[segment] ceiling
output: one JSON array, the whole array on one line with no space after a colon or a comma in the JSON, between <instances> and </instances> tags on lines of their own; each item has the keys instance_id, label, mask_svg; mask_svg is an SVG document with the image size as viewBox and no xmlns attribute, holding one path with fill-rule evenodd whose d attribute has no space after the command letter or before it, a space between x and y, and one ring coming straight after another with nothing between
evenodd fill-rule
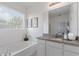
<instances>
[{"instance_id":1,"label":"ceiling","mask_svg":"<svg viewBox=\"0 0 79 59\"><path fill-rule=\"evenodd\" d=\"M62 7L49 11L49 15L60 15L66 13L70 11L70 6L72 5L67 5L63 7Z\"/></svg>"},{"instance_id":2,"label":"ceiling","mask_svg":"<svg viewBox=\"0 0 79 59\"><path fill-rule=\"evenodd\" d=\"M49 2L0 2L0 5L3 5L13 9L21 12L28 15L34 15L34 16L39 14L40 13L44 12L44 11L48 10L48 6ZM66 6L62 7L58 9L56 9L49 11L49 14L60 14L61 12L61 14L65 12L67 12L67 11L69 8L69 6ZM63 11L63 12L62 13L62 11Z\"/></svg>"},{"instance_id":3,"label":"ceiling","mask_svg":"<svg viewBox=\"0 0 79 59\"><path fill-rule=\"evenodd\" d=\"M2 5L7 6L11 8L13 8L24 13L31 14L29 15L33 14L37 14L40 13L44 11L48 8L48 2L3 2L5 3L0 3Z\"/></svg>"}]
</instances>

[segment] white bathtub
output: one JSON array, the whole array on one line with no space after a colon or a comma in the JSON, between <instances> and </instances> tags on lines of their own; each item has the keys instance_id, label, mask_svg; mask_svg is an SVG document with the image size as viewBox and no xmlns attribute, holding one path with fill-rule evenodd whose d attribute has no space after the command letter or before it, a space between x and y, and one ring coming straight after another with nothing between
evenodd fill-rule
<instances>
[{"instance_id":1,"label":"white bathtub","mask_svg":"<svg viewBox=\"0 0 79 59\"><path fill-rule=\"evenodd\" d=\"M10 54L10 56L33 56L37 54L37 47L36 49L37 43L36 42L30 41L18 41L20 42L15 42L11 44L3 45L5 46L0 46L0 55L3 55L3 57L6 53L7 50Z\"/></svg>"}]
</instances>

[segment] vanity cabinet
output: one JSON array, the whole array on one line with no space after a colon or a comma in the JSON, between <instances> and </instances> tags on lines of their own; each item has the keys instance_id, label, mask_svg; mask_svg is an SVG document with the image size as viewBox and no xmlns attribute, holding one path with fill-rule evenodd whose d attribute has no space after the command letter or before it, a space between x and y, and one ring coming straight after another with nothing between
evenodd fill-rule
<instances>
[{"instance_id":1,"label":"vanity cabinet","mask_svg":"<svg viewBox=\"0 0 79 59\"><path fill-rule=\"evenodd\" d=\"M79 47L77 46L70 45L64 44L64 56L79 56Z\"/></svg>"},{"instance_id":2,"label":"vanity cabinet","mask_svg":"<svg viewBox=\"0 0 79 59\"><path fill-rule=\"evenodd\" d=\"M46 41L46 55L49 56L62 56L63 54L62 52L63 48L62 50L62 45L63 44L54 42L48 41Z\"/></svg>"},{"instance_id":3,"label":"vanity cabinet","mask_svg":"<svg viewBox=\"0 0 79 59\"><path fill-rule=\"evenodd\" d=\"M70 51L64 51L64 56L79 56L79 55Z\"/></svg>"},{"instance_id":4,"label":"vanity cabinet","mask_svg":"<svg viewBox=\"0 0 79 59\"><path fill-rule=\"evenodd\" d=\"M38 52L38 55L41 56L79 56L79 48L78 44L74 44L74 45L70 43L69 44L65 42L64 44L64 42L62 43L52 41L56 39L54 37L53 40L47 40L43 39L45 40L39 39L38 42L38 50L37 48ZM74 43L75 43L75 42L74 41Z\"/></svg>"},{"instance_id":5,"label":"vanity cabinet","mask_svg":"<svg viewBox=\"0 0 79 59\"><path fill-rule=\"evenodd\" d=\"M37 55L40 56L45 56L45 40L41 40L39 39L38 41L37 52L38 50Z\"/></svg>"},{"instance_id":6,"label":"vanity cabinet","mask_svg":"<svg viewBox=\"0 0 79 59\"><path fill-rule=\"evenodd\" d=\"M52 41L44 40L40 40L42 39L38 40L38 55L41 56L62 56L63 55L62 52L62 48L63 48L61 43L57 43Z\"/></svg>"}]
</instances>

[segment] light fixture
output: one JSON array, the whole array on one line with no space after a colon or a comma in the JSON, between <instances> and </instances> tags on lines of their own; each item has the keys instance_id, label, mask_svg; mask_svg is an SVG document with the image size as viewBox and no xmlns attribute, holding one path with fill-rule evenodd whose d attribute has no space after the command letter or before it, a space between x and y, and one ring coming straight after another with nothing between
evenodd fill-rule
<instances>
[{"instance_id":1,"label":"light fixture","mask_svg":"<svg viewBox=\"0 0 79 59\"><path fill-rule=\"evenodd\" d=\"M61 2L51 2L53 3L49 3L49 7L50 7L59 3Z\"/></svg>"}]
</instances>

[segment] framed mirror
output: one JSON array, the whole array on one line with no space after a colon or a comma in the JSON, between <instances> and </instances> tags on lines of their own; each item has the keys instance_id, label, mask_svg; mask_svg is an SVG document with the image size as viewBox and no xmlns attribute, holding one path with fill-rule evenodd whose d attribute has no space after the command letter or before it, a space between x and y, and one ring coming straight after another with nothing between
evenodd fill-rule
<instances>
[{"instance_id":1,"label":"framed mirror","mask_svg":"<svg viewBox=\"0 0 79 59\"><path fill-rule=\"evenodd\" d=\"M31 19L32 23L32 27L35 28L39 27L38 26L38 17L35 17Z\"/></svg>"}]
</instances>

